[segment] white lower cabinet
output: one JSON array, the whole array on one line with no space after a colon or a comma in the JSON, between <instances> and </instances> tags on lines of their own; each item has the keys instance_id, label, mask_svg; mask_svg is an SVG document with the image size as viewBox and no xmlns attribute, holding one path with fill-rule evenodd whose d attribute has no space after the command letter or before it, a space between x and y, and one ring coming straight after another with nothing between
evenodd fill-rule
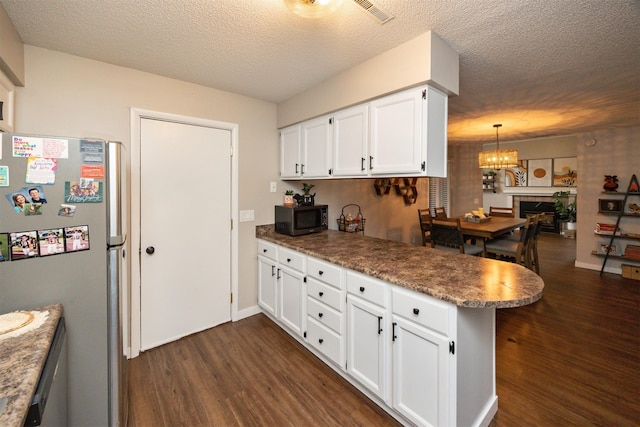
<instances>
[{"instance_id":1,"label":"white lower cabinet","mask_svg":"<svg viewBox=\"0 0 640 427\"><path fill-rule=\"evenodd\" d=\"M352 294L347 294L347 372L368 389L381 399L385 400L386 384L385 378L387 335L383 327L385 316L385 309L370 303Z\"/></svg>"},{"instance_id":2,"label":"white lower cabinet","mask_svg":"<svg viewBox=\"0 0 640 427\"><path fill-rule=\"evenodd\" d=\"M258 303L260 307L272 316L276 316L277 308L276 304L277 300L276 296L278 271L277 260L277 245L260 240L258 242Z\"/></svg>"},{"instance_id":3,"label":"white lower cabinet","mask_svg":"<svg viewBox=\"0 0 640 427\"><path fill-rule=\"evenodd\" d=\"M279 248L277 257L278 259L278 285L277 289L278 303L277 318L297 335L302 336L306 321L305 317L306 313L305 307L306 303L305 275L306 267L306 257L300 253L283 248Z\"/></svg>"},{"instance_id":4,"label":"white lower cabinet","mask_svg":"<svg viewBox=\"0 0 640 427\"><path fill-rule=\"evenodd\" d=\"M303 335L304 306L305 301L303 297L305 295L304 286L304 274L281 266L280 271L280 277L278 282L279 308L277 317L281 321L294 332L298 335Z\"/></svg>"},{"instance_id":5,"label":"white lower cabinet","mask_svg":"<svg viewBox=\"0 0 640 427\"><path fill-rule=\"evenodd\" d=\"M259 305L282 327L335 370L379 404L383 409L406 424L421 426L487 426L498 409L495 385L495 309L466 308L455 305L270 243L258 240Z\"/></svg>"},{"instance_id":6,"label":"white lower cabinet","mask_svg":"<svg viewBox=\"0 0 640 427\"><path fill-rule=\"evenodd\" d=\"M399 316L394 315L392 327L393 338L392 353L392 375L393 379L392 394L392 407L418 426L442 426L449 425L448 421L450 382L449 374L450 366L449 340Z\"/></svg>"}]
</instances>

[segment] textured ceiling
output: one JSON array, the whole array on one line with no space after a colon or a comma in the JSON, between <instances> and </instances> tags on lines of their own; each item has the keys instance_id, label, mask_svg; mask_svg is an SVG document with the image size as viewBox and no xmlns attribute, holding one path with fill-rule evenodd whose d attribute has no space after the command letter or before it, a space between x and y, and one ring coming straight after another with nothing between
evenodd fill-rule
<instances>
[{"instance_id":1,"label":"textured ceiling","mask_svg":"<svg viewBox=\"0 0 640 427\"><path fill-rule=\"evenodd\" d=\"M640 3L636 0L562 0L558 1L522 0L376 0L377 4L396 18L381 26L351 0L345 0L337 13L319 20L304 19L290 13L281 0L0 0L25 43L183 80L273 102L282 101L330 77L431 29L460 54L460 95L449 99L449 142L490 142L496 138L492 124L502 122L501 141L524 139L640 125Z\"/></svg>"}]
</instances>

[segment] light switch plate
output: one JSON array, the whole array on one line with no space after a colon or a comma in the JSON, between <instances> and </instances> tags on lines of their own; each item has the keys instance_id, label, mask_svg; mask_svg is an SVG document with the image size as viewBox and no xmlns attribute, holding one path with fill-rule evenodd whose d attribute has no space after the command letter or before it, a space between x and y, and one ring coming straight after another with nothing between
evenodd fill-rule
<instances>
[{"instance_id":1,"label":"light switch plate","mask_svg":"<svg viewBox=\"0 0 640 427\"><path fill-rule=\"evenodd\" d=\"M270 192L275 193L277 191L276 182L270 182Z\"/></svg>"},{"instance_id":2,"label":"light switch plate","mask_svg":"<svg viewBox=\"0 0 640 427\"><path fill-rule=\"evenodd\" d=\"M254 210L241 210L240 213L240 222L245 222L254 221Z\"/></svg>"}]
</instances>

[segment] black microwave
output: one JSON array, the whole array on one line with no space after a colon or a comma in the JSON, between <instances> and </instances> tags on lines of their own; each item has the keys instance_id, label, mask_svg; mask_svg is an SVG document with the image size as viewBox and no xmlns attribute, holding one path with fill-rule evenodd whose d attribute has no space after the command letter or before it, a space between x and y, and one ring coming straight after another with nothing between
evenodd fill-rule
<instances>
[{"instance_id":1,"label":"black microwave","mask_svg":"<svg viewBox=\"0 0 640 427\"><path fill-rule=\"evenodd\" d=\"M328 205L300 206L296 206L292 207L280 205L275 205L275 231L279 233L295 236L319 232L328 228Z\"/></svg>"}]
</instances>

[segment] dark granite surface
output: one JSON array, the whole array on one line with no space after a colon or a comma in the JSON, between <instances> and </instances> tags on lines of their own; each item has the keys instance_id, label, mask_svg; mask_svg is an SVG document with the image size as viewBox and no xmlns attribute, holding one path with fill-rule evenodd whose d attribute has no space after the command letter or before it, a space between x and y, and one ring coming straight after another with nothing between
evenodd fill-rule
<instances>
[{"instance_id":1,"label":"dark granite surface","mask_svg":"<svg viewBox=\"0 0 640 427\"><path fill-rule=\"evenodd\" d=\"M530 304L541 298L544 286L543 280L536 274L522 266L511 263L473 256L452 253L426 247L369 237L358 234L327 230L320 233L293 237L275 233L273 225L256 226L256 237L385 281L409 289L464 307L477 308L493 307L498 308L511 308Z\"/></svg>"},{"instance_id":2,"label":"dark granite surface","mask_svg":"<svg viewBox=\"0 0 640 427\"><path fill-rule=\"evenodd\" d=\"M0 397L8 397L7 405L0 414L0 427L22 427L43 366L59 320L63 312L63 307L59 303L45 307L25 310L44 312L48 311L49 315L44 323L38 328L16 337L0 340Z\"/></svg>"}]
</instances>

